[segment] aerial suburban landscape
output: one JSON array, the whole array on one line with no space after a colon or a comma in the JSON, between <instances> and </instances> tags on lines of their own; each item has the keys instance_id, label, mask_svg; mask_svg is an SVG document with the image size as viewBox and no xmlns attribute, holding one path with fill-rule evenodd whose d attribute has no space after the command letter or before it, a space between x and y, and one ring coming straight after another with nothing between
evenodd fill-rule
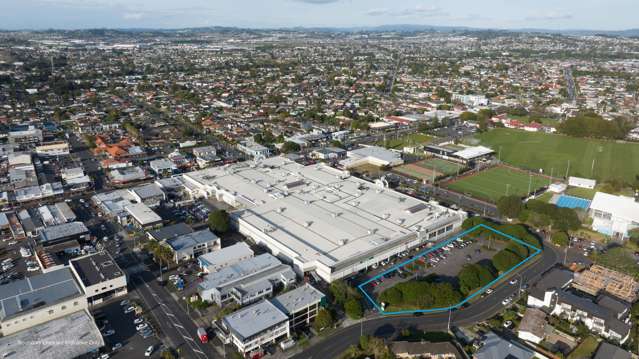
<instances>
[{"instance_id":1,"label":"aerial suburban landscape","mask_svg":"<svg viewBox=\"0 0 639 359\"><path fill-rule=\"evenodd\" d=\"M359 15L347 16L362 0L273 0L273 10L256 1L221 2L230 13L204 18L214 10L193 0L185 0L184 8L166 7L166 1L135 0L137 7L100 1L46 0L13 5L0 18L0 359L215 358L329 359L456 358L567 358L622 359L639 357L639 33L624 22L596 22L610 15L606 3L570 14L532 12L517 25L476 16L471 21L438 7L372 8ZM519 6L511 4L498 11L504 19ZM616 0L630 14L639 4Z\"/></svg>"}]
</instances>

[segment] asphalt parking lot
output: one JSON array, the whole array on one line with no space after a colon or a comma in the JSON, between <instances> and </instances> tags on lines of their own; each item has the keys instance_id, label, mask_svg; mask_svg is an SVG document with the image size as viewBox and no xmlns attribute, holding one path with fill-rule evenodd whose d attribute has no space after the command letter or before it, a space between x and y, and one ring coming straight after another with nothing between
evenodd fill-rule
<instances>
[{"instance_id":1,"label":"asphalt parking lot","mask_svg":"<svg viewBox=\"0 0 639 359\"><path fill-rule=\"evenodd\" d=\"M120 302L127 297L120 297L105 305L99 307L93 311L98 326L103 334L113 330L114 334L104 336L105 344L105 349L102 353L108 353L110 357L117 358L141 358L145 357L145 352L149 346L153 345L155 349L150 357L153 358L160 358L160 347L162 343L155 334L145 339L138 332L134 323L135 318L144 318L145 322L152 327L156 327L150 318L148 318L144 315L137 315L133 312L127 314L123 313L126 306L120 306ZM114 351L111 349L119 343L123 346Z\"/></svg>"},{"instance_id":2,"label":"asphalt parking lot","mask_svg":"<svg viewBox=\"0 0 639 359\"><path fill-rule=\"evenodd\" d=\"M429 252L412 263L391 272L384 276L379 278L375 283L371 283L374 292L378 293L393 286L398 283L403 282L418 277L424 277L433 274L444 280L454 281L463 264L475 263L485 261L489 261L495 253L506 245L506 242L494 241L490 243L490 250L488 247L488 242L481 240L466 239L463 241L455 241L451 243L449 248L441 248ZM412 256L427 250L421 248L419 252L412 251L411 255L397 259L395 265L402 263L411 259ZM391 263L383 267L376 270L368 274L369 279L391 268Z\"/></svg>"}]
</instances>

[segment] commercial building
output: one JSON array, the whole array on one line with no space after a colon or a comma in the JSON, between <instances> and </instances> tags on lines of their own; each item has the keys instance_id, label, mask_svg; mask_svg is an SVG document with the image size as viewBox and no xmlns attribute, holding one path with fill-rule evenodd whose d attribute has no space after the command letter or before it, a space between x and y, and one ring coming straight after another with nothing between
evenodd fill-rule
<instances>
[{"instance_id":1,"label":"commercial building","mask_svg":"<svg viewBox=\"0 0 639 359\"><path fill-rule=\"evenodd\" d=\"M166 195L158 185L154 183L144 185L135 187L129 189L134 199L138 203L143 203L149 207L154 208L159 207L162 202L166 200Z\"/></svg>"},{"instance_id":2,"label":"commercial building","mask_svg":"<svg viewBox=\"0 0 639 359\"><path fill-rule=\"evenodd\" d=\"M177 170L177 166L171 161L165 158L157 159L149 162L149 167L154 173L159 176L168 176L172 175L175 170Z\"/></svg>"},{"instance_id":3,"label":"commercial building","mask_svg":"<svg viewBox=\"0 0 639 359\"><path fill-rule=\"evenodd\" d=\"M117 264L108 252L104 251L74 259L70 261L70 269L73 272L84 292L89 306L101 303L106 300L127 294L127 279L125 274Z\"/></svg>"},{"instance_id":4,"label":"commercial building","mask_svg":"<svg viewBox=\"0 0 639 359\"><path fill-rule=\"evenodd\" d=\"M58 244L69 241L89 240L89 229L81 222L76 221L47 227L40 232L40 243L45 246L48 246Z\"/></svg>"},{"instance_id":5,"label":"commercial building","mask_svg":"<svg viewBox=\"0 0 639 359\"><path fill-rule=\"evenodd\" d=\"M165 244L174 252L174 260L177 264L182 261L193 259L203 254L219 250L221 247L221 239L213 233L208 228L206 229L186 234L170 239L166 239Z\"/></svg>"},{"instance_id":6,"label":"commercial building","mask_svg":"<svg viewBox=\"0 0 639 359\"><path fill-rule=\"evenodd\" d=\"M69 155L69 146L68 142L62 141L53 142L47 143L40 145L35 148L35 153L40 157L52 157Z\"/></svg>"},{"instance_id":7,"label":"commercial building","mask_svg":"<svg viewBox=\"0 0 639 359\"><path fill-rule=\"evenodd\" d=\"M639 284L632 276L613 270L604 267L599 265L592 265L589 269L585 270L580 273L576 274L572 286L577 289L588 294L595 296L605 292L629 303L633 303L636 300L639 293Z\"/></svg>"},{"instance_id":8,"label":"commercial building","mask_svg":"<svg viewBox=\"0 0 639 359\"><path fill-rule=\"evenodd\" d=\"M89 353L96 351L105 345L102 335L97 327L93 318L87 311L81 310L34 326L16 333L0 337L0 352L5 358L18 359L46 359L77 358Z\"/></svg>"},{"instance_id":9,"label":"commercial building","mask_svg":"<svg viewBox=\"0 0 639 359\"><path fill-rule=\"evenodd\" d=\"M139 228L146 229L153 228L161 226L162 222L162 218L157 214L153 210L143 203L135 203L124 206L124 208L130 216L133 225Z\"/></svg>"},{"instance_id":10,"label":"commercial building","mask_svg":"<svg viewBox=\"0 0 639 359\"><path fill-rule=\"evenodd\" d=\"M347 158L339 162L343 169L349 169L365 165L370 165L380 167L392 167L400 165L404 163L401 153L376 146L367 146L357 149L351 150L346 153Z\"/></svg>"},{"instance_id":11,"label":"commercial building","mask_svg":"<svg viewBox=\"0 0 639 359\"><path fill-rule=\"evenodd\" d=\"M293 329L310 325L317 315L321 303L325 297L324 294L309 284L305 284L297 288L282 294L272 299L271 302L289 317L289 328Z\"/></svg>"},{"instance_id":12,"label":"commercial building","mask_svg":"<svg viewBox=\"0 0 639 359\"><path fill-rule=\"evenodd\" d=\"M235 346L241 354L249 354L267 344L275 343L279 340L290 336L289 317L272 303L267 300L263 300L224 317L217 326L216 335L221 339L223 343L229 343Z\"/></svg>"},{"instance_id":13,"label":"commercial building","mask_svg":"<svg viewBox=\"0 0 639 359\"><path fill-rule=\"evenodd\" d=\"M348 276L399 253L427 242L433 242L446 238L458 230L466 216L465 212L452 210L433 202L426 202L354 177L348 173L323 164L305 166L281 157L272 157L256 163L244 163L192 172L183 175L184 182L190 183L192 195L214 198L239 209L230 215L239 232L270 249L273 254L290 262L299 274L312 271L328 282Z\"/></svg>"},{"instance_id":14,"label":"commercial building","mask_svg":"<svg viewBox=\"0 0 639 359\"><path fill-rule=\"evenodd\" d=\"M639 228L639 201L631 197L613 195L597 191L590 205L589 214L593 220L592 229L615 238L622 239L627 239L629 230Z\"/></svg>"},{"instance_id":15,"label":"commercial building","mask_svg":"<svg viewBox=\"0 0 639 359\"><path fill-rule=\"evenodd\" d=\"M0 286L0 333L5 336L24 330L87 308L87 302L81 288L76 281L70 269L63 268L57 270L29 277Z\"/></svg>"},{"instance_id":16,"label":"commercial building","mask_svg":"<svg viewBox=\"0 0 639 359\"><path fill-rule=\"evenodd\" d=\"M206 273L214 273L219 271L224 268L239 262L253 258L254 254L253 250L244 242L239 242L231 246L226 247L211 253L204 254L198 257L198 264L202 271Z\"/></svg>"},{"instance_id":17,"label":"commercial building","mask_svg":"<svg viewBox=\"0 0 639 359\"><path fill-rule=\"evenodd\" d=\"M193 232L193 230L190 226L183 222L178 223L149 231L147 233L148 238L159 242L163 242L170 239L176 238L180 236L188 234Z\"/></svg>"},{"instance_id":18,"label":"commercial building","mask_svg":"<svg viewBox=\"0 0 639 359\"><path fill-rule=\"evenodd\" d=\"M276 258L267 252L258 256L233 264L207 276L198 286L201 299L215 303L219 306L232 300L240 305L245 305L272 295L277 286L286 287L295 283L296 276L293 270L287 265L283 264Z\"/></svg>"}]
</instances>

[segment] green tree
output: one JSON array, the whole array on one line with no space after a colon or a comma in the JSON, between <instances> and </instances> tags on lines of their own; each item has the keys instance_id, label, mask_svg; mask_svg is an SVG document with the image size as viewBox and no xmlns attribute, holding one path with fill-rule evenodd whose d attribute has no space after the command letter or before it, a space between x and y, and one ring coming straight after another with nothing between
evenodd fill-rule
<instances>
[{"instance_id":1,"label":"green tree","mask_svg":"<svg viewBox=\"0 0 639 359\"><path fill-rule=\"evenodd\" d=\"M331 314L327 309L323 308L321 308L318 312L318 313L313 324L314 329L319 332L320 331L327 328L331 327L333 324L333 318Z\"/></svg>"},{"instance_id":2,"label":"green tree","mask_svg":"<svg viewBox=\"0 0 639 359\"><path fill-rule=\"evenodd\" d=\"M348 317L352 319L359 319L363 317L363 311L361 303L361 301L355 298L351 297L345 302L344 306L345 312Z\"/></svg>"},{"instance_id":3,"label":"green tree","mask_svg":"<svg viewBox=\"0 0 639 359\"><path fill-rule=\"evenodd\" d=\"M567 233L562 231L560 231L552 234L551 241L555 244L563 247L568 246L570 241Z\"/></svg>"},{"instance_id":4,"label":"green tree","mask_svg":"<svg viewBox=\"0 0 639 359\"><path fill-rule=\"evenodd\" d=\"M509 250L505 249L495 254L495 255L492 259L493 266L500 272L504 272L510 269L516 265L521 262L522 258L521 258L516 254Z\"/></svg>"},{"instance_id":5,"label":"green tree","mask_svg":"<svg viewBox=\"0 0 639 359\"><path fill-rule=\"evenodd\" d=\"M284 142L280 150L283 153L289 153L296 152L300 151L301 148L299 144L296 143L291 141L286 141L288 142Z\"/></svg>"},{"instance_id":6,"label":"green tree","mask_svg":"<svg viewBox=\"0 0 639 359\"><path fill-rule=\"evenodd\" d=\"M497 203L497 207L501 215L508 218L518 218L520 214L524 207L520 198L514 195L504 196L499 199Z\"/></svg>"},{"instance_id":7,"label":"green tree","mask_svg":"<svg viewBox=\"0 0 639 359\"><path fill-rule=\"evenodd\" d=\"M216 233L221 234L228 232L230 228L230 219L228 213L224 210L216 210L211 212L208 219L208 224L210 229Z\"/></svg>"}]
</instances>

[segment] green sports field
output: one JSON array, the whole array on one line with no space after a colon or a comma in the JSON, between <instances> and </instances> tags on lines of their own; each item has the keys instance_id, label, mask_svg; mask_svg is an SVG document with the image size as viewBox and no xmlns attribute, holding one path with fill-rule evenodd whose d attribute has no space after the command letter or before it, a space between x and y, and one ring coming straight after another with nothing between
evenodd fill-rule
<instances>
[{"instance_id":1,"label":"green sports field","mask_svg":"<svg viewBox=\"0 0 639 359\"><path fill-rule=\"evenodd\" d=\"M495 129L477 136L483 145L490 147L498 154L501 145L501 160L514 166L535 171L543 169L545 174L561 177L565 176L570 160L569 176L575 176L593 178L602 181L618 178L631 183L639 172L639 144L622 142L587 139L541 133L534 133L509 129Z\"/></svg>"},{"instance_id":2,"label":"green sports field","mask_svg":"<svg viewBox=\"0 0 639 359\"><path fill-rule=\"evenodd\" d=\"M419 166L429 169L432 169L443 174L448 175L456 174L458 170L464 167L459 164L441 159L437 158L431 158L426 160L415 163Z\"/></svg>"},{"instance_id":3,"label":"green sports field","mask_svg":"<svg viewBox=\"0 0 639 359\"><path fill-rule=\"evenodd\" d=\"M504 167L493 167L473 175L461 178L461 179L445 185L448 188L454 191L468 195L473 197L491 202L495 202L504 195L515 195L524 196L528 193L529 183L532 192L549 184L549 179L536 175L530 176L528 173Z\"/></svg>"}]
</instances>

